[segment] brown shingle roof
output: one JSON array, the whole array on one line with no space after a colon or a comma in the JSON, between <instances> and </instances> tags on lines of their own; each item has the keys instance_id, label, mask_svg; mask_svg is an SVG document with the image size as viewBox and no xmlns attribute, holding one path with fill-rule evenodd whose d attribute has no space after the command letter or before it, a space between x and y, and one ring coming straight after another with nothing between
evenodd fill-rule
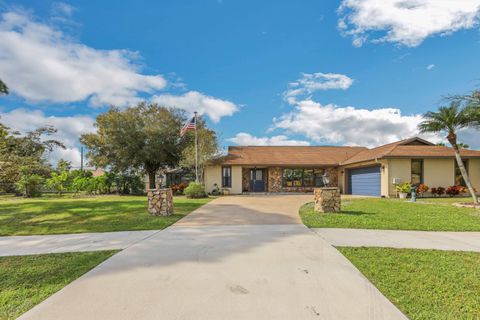
<instances>
[{"instance_id":1,"label":"brown shingle roof","mask_svg":"<svg viewBox=\"0 0 480 320\"><path fill-rule=\"evenodd\" d=\"M403 140L384 145L374 148L365 150L342 162L342 165L345 165L355 163L372 160L384 157L386 155L399 145L411 143L417 140L416 138L412 138ZM429 142L421 139L418 140L421 143L430 144Z\"/></svg>"},{"instance_id":2,"label":"brown shingle roof","mask_svg":"<svg viewBox=\"0 0 480 320\"><path fill-rule=\"evenodd\" d=\"M414 137L370 149L363 147L316 146L230 146L227 155L212 162L220 164L233 165L258 166L332 166L352 164L367 161L384 158L419 157L454 157L454 153L452 148L441 146L437 146L427 141L420 138ZM461 157L480 157L480 151L465 149L461 149Z\"/></svg>"},{"instance_id":3,"label":"brown shingle roof","mask_svg":"<svg viewBox=\"0 0 480 320\"><path fill-rule=\"evenodd\" d=\"M366 150L357 154L341 163L343 165L356 163L378 159L385 158L414 157L454 157L454 152L452 148L441 146L437 146L425 140L416 137L414 138L406 139L371 149ZM462 157L480 157L480 151L466 149L462 149L460 153Z\"/></svg>"},{"instance_id":4,"label":"brown shingle roof","mask_svg":"<svg viewBox=\"0 0 480 320\"><path fill-rule=\"evenodd\" d=\"M453 149L448 147L442 146L417 146L401 145L394 148L386 157L454 157L455 155ZM477 150L461 149L459 154L463 157L480 157L480 151Z\"/></svg>"},{"instance_id":5,"label":"brown shingle roof","mask_svg":"<svg viewBox=\"0 0 480 320\"><path fill-rule=\"evenodd\" d=\"M366 149L365 147L348 147L326 146L234 146L229 148L228 155L221 160L222 164L237 165L275 166L273 165L286 166L317 166L321 165L328 166L336 166L341 162Z\"/></svg>"}]
</instances>

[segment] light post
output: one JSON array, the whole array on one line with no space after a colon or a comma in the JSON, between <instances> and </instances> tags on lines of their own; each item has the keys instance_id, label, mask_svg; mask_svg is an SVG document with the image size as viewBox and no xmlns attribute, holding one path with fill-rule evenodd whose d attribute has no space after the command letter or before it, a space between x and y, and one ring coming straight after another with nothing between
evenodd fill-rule
<instances>
[{"instance_id":1,"label":"light post","mask_svg":"<svg viewBox=\"0 0 480 320\"><path fill-rule=\"evenodd\" d=\"M330 183L330 177L326 171L322 176L322 180L323 180L324 187L328 187Z\"/></svg>"}]
</instances>

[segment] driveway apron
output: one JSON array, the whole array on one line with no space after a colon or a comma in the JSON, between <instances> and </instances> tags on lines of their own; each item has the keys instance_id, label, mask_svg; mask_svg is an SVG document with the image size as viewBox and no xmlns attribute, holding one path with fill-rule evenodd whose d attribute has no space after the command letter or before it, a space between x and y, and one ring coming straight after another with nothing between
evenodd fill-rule
<instances>
[{"instance_id":1,"label":"driveway apron","mask_svg":"<svg viewBox=\"0 0 480 320\"><path fill-rule=\"evenodd\" d=\"M263 195L259 196L233 196L219 198L200 208L174 225L129 247L101 264L23 315L19 319L166 319L224 320L229 319L406 319L404 315L389 301L344 257L323 239L301 224L298 214L299 207L304 203L312 200L312 195Z\"/></svg>"}]
</instances>

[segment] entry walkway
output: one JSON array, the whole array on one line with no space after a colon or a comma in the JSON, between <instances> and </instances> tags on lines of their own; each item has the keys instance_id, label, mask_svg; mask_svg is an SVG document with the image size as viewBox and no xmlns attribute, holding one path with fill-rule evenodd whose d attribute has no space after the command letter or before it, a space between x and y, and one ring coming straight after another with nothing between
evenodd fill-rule
<instances>
[{"instance_id":1,"label":"entry walkway","mask_svg":"<svg viewBox=\"0 0 480 320\"><path fill-rule=\"evenodd\" d=\"M480 232L449 232L425 231L378 230L329 228L318 228L313 230L329 243L335 246L366 247L381 247L402 248L425 249L468 251L480 252Z\"/></svg>"},{"instance_id":2,"label":"entry walkway","mask_svg":"<svg viewBox=\"0 0 480 320\"><path fill-rule=\"evenodd\" d=\"M133 244L139 241L147 238L160 231L158 230L148 231L132 231L116 232L94 233L71 234L49 235L27 236L14 236L0 237L0 256L10 256L70 252L93 251L106 250L124 249Z\"/></svg>"},{"instance_id":3,"label":"entry walkway","mask_svg":"<svg viewBox=\"0 0 480 320\"><path fill-rule=\"evenodd\" d=\"M309 229L302 225L298 217L298 209L304 203L311 200L311 196L294 195L278 196L235 196L219 198L200 208L178 223L130 246L112 257L23 315L19 319L166 319L222 320L227 319L357 319L407 319L404 315L371 284L356 268L333 247Z\"/></svg>"}]
</instances>

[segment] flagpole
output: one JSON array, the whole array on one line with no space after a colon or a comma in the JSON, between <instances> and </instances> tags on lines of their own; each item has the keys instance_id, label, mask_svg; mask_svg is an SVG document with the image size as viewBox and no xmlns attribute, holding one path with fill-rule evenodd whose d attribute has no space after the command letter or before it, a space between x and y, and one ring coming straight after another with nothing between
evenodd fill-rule
<instances>
[{"instance_id":1,"label":"flagpole","mask_svg":"<svg viewBox=\"0 0 480 320\"><path fill-rule=\"evenodd\" d=\"M197 120L197 113L195 110L194 114L195 120L195 172L196 180L197 184L199 182L198 175L198 142L197 125L198 127Z\"/></svg>"}]
</instances>

